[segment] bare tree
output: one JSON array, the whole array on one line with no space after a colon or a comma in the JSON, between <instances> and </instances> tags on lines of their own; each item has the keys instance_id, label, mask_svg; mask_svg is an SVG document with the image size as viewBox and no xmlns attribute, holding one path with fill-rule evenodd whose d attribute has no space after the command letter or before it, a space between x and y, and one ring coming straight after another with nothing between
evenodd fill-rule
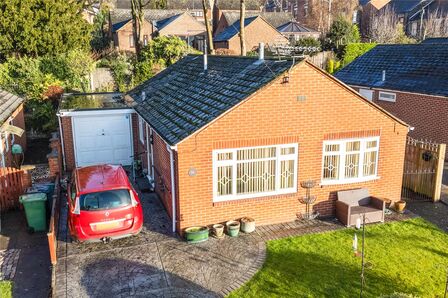
<instances>
[{"instance_id":1,"label":"bare tree","mask_svg":"<svg viewBox=\"0 0 448 298\"><path fill-rule=\"evenodd\" d=\"M214 4L214 0L209 0L208 2L210 3L206 4L207 0L202 0L202 3L204 18L207 34L208 53L213 54L215 53L214 49L212 33L212 28L210 20L208 14L210 8L211 10Z\"/></svg>"},{"instance_id":2,"label":"bare tree","mask_svg":"<svg viewBox=\"0 0 448 298\"><path fill-rule=\"evenodd\" d=\"M141 39L141 30L143 26L144 14L143 9L150 1L145 2L145 4L143 0L131 0L131 9L132 19L133 31L134 45L136 52L137 56L138 56L141 50L142 46L140 41Z\"/></svg>"},{"instance_id":3,"label":"bare tree","mask_svg":"<svg viewBox=\"0 0 448 298\"><path fill-rule=\"evenodd\" d=\"M328 31L331 26L333 20L339 16L342 16L347 19L352 19L354 11L358 8L358 0L308 0L308 14L305 20L298 20L304 23L311 28L317 29L324 34Z\"/></svg>"},{"instance_id":4,"label":"bare tree","mask_svg":"<svg viewBox=\"0 0 448 298\"><path fill-rule=\"evenodd\" d=\"M398 33L397 26L399 22L397 16L390 5L386 7L377 12L371 12L370 20L368 28L368 35L372 41L379 43L392 43L396 41Z\"/></svg>"},{"instance_id":5,"label":"bare tree","mask_svg":"<svg viewBox=\"0 0 448 298\"><path fill-rule=\"evenodd\" d=\"M448 37L448 14L442 14L438 9L428 13L427 17L422 21L422 25L423 31L422 29L421 35L422 39L429 37Z\"/></svg>"},{"instance_id":6,"label":"bare tree","mask_svg":"<svg viewBox=\"0 0 448 298\"><path fill-rule=\"evenodd\" d=\"M240 0L240 32L239 37L240 35L240 40L241 56L246 56L245 34L245 0Z\"/></svg>"}]
</instances>

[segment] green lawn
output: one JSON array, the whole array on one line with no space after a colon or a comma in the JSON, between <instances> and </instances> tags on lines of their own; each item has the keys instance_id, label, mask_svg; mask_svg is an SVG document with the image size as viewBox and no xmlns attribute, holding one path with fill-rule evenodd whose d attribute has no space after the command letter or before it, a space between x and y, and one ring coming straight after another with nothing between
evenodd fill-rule
<instances>
[{"instance_id":1,"label":"green lawn","mask_svg":"<svg viewBox=\"0 0 448 298\"><path fill-rule=\"evenodd\" d=\"M243 287L230 294L231 297L359 297L361 259L353 255L352 246L354 229L345 229L337 231L271 241L267 245L267 259L262 269ZM373 265L366 272L365 297L377 297L396 292L412 294L419 297L443 297L446 274L445 268L448 264L448 235L423 219L418 218L410 220L385 224L368 225L366 231L366 260ZM359 250L361 246L361 233L358 232Z\"/></svg>"},{"instance_id":2,"label":"green lawn","mask_svg":"<svg viewBox=\"0 0 448 298\"><path fill-rule=\"evenodd\" d=\"M12 296L12 282L8 281L0 281L0 297L3 298L11 298Z\"/></svg>"}]
</instances>

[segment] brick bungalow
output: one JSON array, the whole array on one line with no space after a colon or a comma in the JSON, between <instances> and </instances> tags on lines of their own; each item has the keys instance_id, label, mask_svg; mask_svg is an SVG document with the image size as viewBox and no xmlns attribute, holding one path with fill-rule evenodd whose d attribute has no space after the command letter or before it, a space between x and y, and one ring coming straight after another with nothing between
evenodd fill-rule
<instances>
[{"instance_id":1,"label":"brick bungalow","mask_svg":"<svg viewBox=\"0 0 448 298\"><path fill-rule=\"evenodd\" d=\"M133 33L133 26L131 18L123 21L116 23L112 25L112 37L115 48L120 51L135 52L135 47ZM145 46L151 40L153 35L156 30L152 23L151 23L144 19L140 37L141 43Z\"/></svg>"},{"instance_id":2,"label":"brick bungalow","mask_svg":"<svg viewBox=\"0 0 448 298\"><path fill-rule=\"evenodd\" d=\"M448 81L448 43L438 43L435 39L432 43L401 45L379 45L354 61L336 73L336 77L352 87L367 99L379 105L383 108L415 128L409 133L413 138L426 139L442 143L448 143Z\"/></svg>"},{"instance_id":3,"label":"brick bungalow","mask_svg":"<svg viewBox=\"0 0 448 298\"><path fill-rule=\"evenodd\" d=\"M284 36L274 27L270 24L261 16L255 16L251 17L245 18L245 42L247 51L252 51L257 49L259 44L263 43L268 46L276 44L288 44L289 40ZM239 36L240 28L240 23L239 19L229 26L223 31L214 37L214 45L216 50L222 49L227 51L228 54L240 54L240 40Z\"/></svg>"},{"instance_id":4,"label":"brick bungalow","mask_svg":"<svg viewBox=\"0 0 448 298\"><path fill-rule=\"evenodd\" d=\"M298 201L305 195L305 189L300 187L300 182L311 179L319 184L310 192L318 198L313 208L323 216L333 214L337 191L365 187L374 195L395 201L400 199L405 144L408 128L406 124L377 105L365 99L352 89L307 61L274 60L251 57L209 56L206 64L202 56L189 55L128 93L125 98L139 116L139 151L143 153L143 163L155 185L155 189L173 221L173 229L181 232L184 228L197 225L207 225L248 216L253 217L259 225L293 221L306 207Z\"/></svg>"},{"instance_id":5,"label":"brick bungalow","mask_svg":"<svg viewBox=\"0 0 448 298\"><path fill-rule=\"evenodd\" d=\"M24 106L23 108L24 99L0 89L0 167L10 167L14 166L11 149L13 144L20 144L24 151L26 148L26 136L24 133L25 128L24 113ZM20 135L15 135L16 132Z\"/></svg>"}]
</instances>

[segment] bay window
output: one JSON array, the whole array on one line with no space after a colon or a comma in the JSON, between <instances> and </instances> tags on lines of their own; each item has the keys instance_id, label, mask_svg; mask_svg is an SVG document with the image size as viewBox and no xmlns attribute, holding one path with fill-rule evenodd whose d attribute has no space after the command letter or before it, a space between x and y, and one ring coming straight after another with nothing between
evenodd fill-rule
<instances>
[{"instance_id":1,"label":"bay window","mask_svg":"<svg viewBox=\"0 0 448 298\"><path fill-rule=\"evenodd\" d=\"M280 145L233 149L215 150L213 153L213 174L214 202L255 197L297 192L297 168L298 144L288 144L286 145Z\"/></svg>"},{"instance_id":2,"label":"bay window","mask_svg":"<svg viewBox=\"0 0 448 298\"><path fill-rule=\"evenodd\" d=\"M359 182L376 178L377 176L378 155L379 147L379 137L375 137L369 138L343 140L324 141L323 150L323 159L322 184L335 184L342 183Z\"/></svg>"}]
</instances>

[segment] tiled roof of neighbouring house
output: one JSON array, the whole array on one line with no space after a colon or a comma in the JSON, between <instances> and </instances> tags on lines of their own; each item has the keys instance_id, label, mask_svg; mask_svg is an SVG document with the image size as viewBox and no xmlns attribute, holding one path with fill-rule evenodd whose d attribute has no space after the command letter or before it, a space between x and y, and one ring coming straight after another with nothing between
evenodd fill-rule
<instances>
[{"instance_id":1,"label":"tiled roof of neighbouring house","mask_svg":"<svg viewBox=\"0 0 448 298\"><path fill-rule=\"evenodd\" d=\"M338 79L349 85L365 86L433 95L448 96L448 44L409 44L407 45L378 45L367 53L361 56L335 74ZM382 81L382 70L386 71L386 80Z\"/></svg>"},{"instance_id":2,"label":"tiled roof of neighbouring house","mask_svg":"<svg viewBox=\"0 0 448 298\"><path fill-rule=\"evenodd\" d=\"M390 3L396 13L407 13L411 12L416 9L426 6L428 4L434 0L392 0Z\"/></svg>"},{"instance_id":3,"label":"tiled roof of neighbouring house","mask_svg":"<svg viewBox=\"0 0 448 298\"><path fill-rule=\"evenodd\" d=\"M178 18L182 14L178 14L158 21L156 22L156 26L158 30L160 30L165 27L172 22Z\"/></svg>"},{"instance_id":4,"label":"tiled roof of neighbouring house","mask_svg":"<svg viewBox=\"0 0 448 298\"><path fill-rule=\"evenodd\" d=\"M240 32L240 24L239 20L235 21L232 25L228 26L225 30L219 33L214 39L215 42L220 42L229 40ZM258 16L252 16L254 17L249 17L244 19L244 24L245 28L247 26L254 21L257 17Z\"/></svg>"},{"instance_id":5,"label":"tiled roof of neighbouring house","mask_svg":"<svg viewBox=\"0 0 448 298\"><path fill-rule=\"evenodd\" d=\"M19 107L21 103L23 103L24 99L22 98L7 92L0 89L0 125L2 125L15 110Z\"/></svg>"},{"instance_id":6,"label":"tiled roof of neighbouring house","mask_svg":"<svg viewBox=\"0 0 448 298\"><path fill-rule=\"evenodd\" d=\"M295 18L293 16L290 12L268 12L250 11L246 11L246 18L260 15L264 19L275 28ZM228 24L232 24L240 20L240 14L239 10L234 10L232 11L223 11L223 15L226 19Z\"/></svg>"},{"instance_id":7,"label":"tiled roof of neighbouring house","mask_svg":"<svg viewBox=\"0 0 448 298\"><path fill-rule=\"evenodd\" d=\"M438 38L428 38L422 41L421 43L424 44L448 44L448 37L440 37Z\"/></svg>"},{"instance_id":8,"label":"tiled roof of neighbouring house","mask_svg":"<svg viewBox=\"0 0 448 298\"><path fill-rule=\"evenodd\" d=\"M308 33L306 32L318 33L318 31L308 28L302 25L295 21L290 21L286 23L278 27L277 26L277 30L283 33Z\"/></svg>"},{"instance_id":9,"label":"tiled roof of neighbouring house","mask_svg":"<svg viewBox=\"0 0 448 298\"><path fill-rule=\"evenodd\" d=\"M130 21L130 19L129 19L113 24L112 27L112 32L115 32L119 30L120 29Z\"/></svg>"},{"instance_id":10,"label":"tiled roof of neighbouring house","mask_svg":"<svg viewBox=\"0 0 448 298\"><path fill-rule=\"evenodd\" d=\"M174 9L170 10L152 9L143 9L144 17L148 22L157 21L171 17L177 15L182 14L186 10ZM114 9L110 11L112 24L114 24L128 20L132 18L131 9Z\"/></svg>"},{"instance_id":11,"label":"tiled roof of neighbouring house","mask_svg":"<svg viewBox=\"0 0 448 298\"><path fill-rule=\"evenodd\" d=\"M292 65L292 61L284 61L266 60L260 63L256 62L259 58L219 56L208 56L208 70L204 73L203 66L203 56L189 55L134 89L127 94L134 100L133 107L170 145L174 145L200 129L268 83L288 70Z\"/></svg>"}]
</instances>

